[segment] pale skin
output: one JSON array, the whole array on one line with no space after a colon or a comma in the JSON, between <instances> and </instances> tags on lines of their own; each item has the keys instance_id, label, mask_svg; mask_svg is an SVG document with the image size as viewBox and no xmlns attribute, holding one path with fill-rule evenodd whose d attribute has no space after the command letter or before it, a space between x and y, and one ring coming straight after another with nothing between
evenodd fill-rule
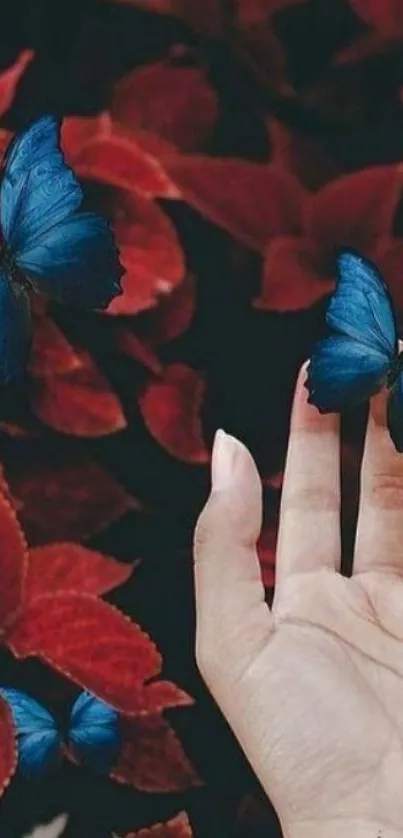
<instances>
[{"instance_id":1,"label":"pale skin","mask_svg":"<svg viewBox=\"0 0 403 838\"><path fill-rule=\"evenodd\" d=\"M255 546L261 526L261 485L257 469L246 447L220 430L216 436L213 452L211 493L195 532L195 571L197 614L196 656L200 671L277 811L285 838L396 838L403 835L403 455L396 453L386 427L386 394L380 394L371 402L361 474L361 495L352 578L340 575L339 418L335 415L322 416L307 403L303 368L296 386L282 498L275 594L272 610L266 605Z\"/></svg>"}]
</instances>

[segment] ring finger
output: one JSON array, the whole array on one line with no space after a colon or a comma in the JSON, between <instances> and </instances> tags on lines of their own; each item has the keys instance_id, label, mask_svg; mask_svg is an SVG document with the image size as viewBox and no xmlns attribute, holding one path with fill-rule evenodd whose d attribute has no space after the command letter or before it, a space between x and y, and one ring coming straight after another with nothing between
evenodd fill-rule
<instances>
[{"instance_id":1,"label":"ring finger","mask_svg":"<svg viewBox=\"0 0 403 838\"><path fill-rule=\"evenodd\" d=\"M372 570L403 574L403 456L397 453L390 438L387 423L387 393L383 392L371 400L361 473L361 487L354 562L354 574Z\"/></svg>"}]
</instances>

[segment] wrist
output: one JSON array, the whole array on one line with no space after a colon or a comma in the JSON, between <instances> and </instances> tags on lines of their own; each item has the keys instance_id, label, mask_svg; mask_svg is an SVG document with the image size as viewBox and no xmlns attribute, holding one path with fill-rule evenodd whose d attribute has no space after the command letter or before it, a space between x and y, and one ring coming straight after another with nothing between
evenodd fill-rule
<instances>
[{"instance_id":1,"label":"wrist","mask_svg":"<svg viewBox=\"0 0 403 838\"><path fill-rule=\"evenodd\" d=\"M305 821L297 822L287 825L282 825L283 833L284 838L403 838L403 823L401 829L398 830L394 827L374 822L369 822L358 819L335 819L331 821Z\"/></svg>"}]
</instances>

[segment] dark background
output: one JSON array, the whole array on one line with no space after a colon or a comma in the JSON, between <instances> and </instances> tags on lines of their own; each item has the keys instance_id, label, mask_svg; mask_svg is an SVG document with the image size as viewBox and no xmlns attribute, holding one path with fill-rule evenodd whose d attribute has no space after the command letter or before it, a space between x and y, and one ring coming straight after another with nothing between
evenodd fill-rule
<instances>
[{"instance_id":1,"label":"dark background","mask_svg":"<svg viewBox=\"0 0 403 838\"><path fill-rule=\"evenodd\" d=\"M167 56L173 44L187 44L194 62L203 66L220 100L220 119L204 153L264 161L270 154L270 138L265 128L267 116L274 115L298 136L311 138L330 154L340 172L401 159L403 140L403 115L399 93L403 80L403 52L399 40L345 66L335 66L334 56L367 30L344 0L313 0L277 13L272 24L285 50L287 74L294 96L286 97L241 61L232 43L233 6L230 2L223 4L226 23L218 39L200 33L175 16L158 14L126 4L88 0L2 0L0 7L0 69L9 67L23 47L35 49L35 57L18 87L13 105L3 120L3 127L15 130L46 110L60 115L96 113L107 105L112 83L132 69ZM190 546L192 530L208 488L208 469L187 465L169 456L150 436L137 409L132 410L129 430L108 440L76 442L107 466L152 511L147 515L132 513L91 543L125 560L139 555L143 560L134 580L119 594L118 603L152 634L163 654L166 674L198 699L195 707L170 716L191 759L206 782L205 788L180 795L144 795L89 776L68 764L55 778L38 787L14 782L2 804L0 833L5 838L18 838L34 823L62 811L70 811L69 838L110 838L112 830L120 834L170 817L182 808L188 812L196 838L257 838L278 833L274 814L256 805L242 821L239 806L248 793L265 800L222 718L200 682L193 659L194 613ZM286 443L291 396L296 373L322 329L324 302L306 311L282 315L255 311L250 304L259 282L259 263L254 253L243 250L244 270L233 276L230 237L182 203L164 207L174 221L186 256L197 278L197 312L189 331L162 351L162 361L180 360L204 371L209 384L202 415L207 443L218 426L239 436L250 446L263 472L269 476L281 467ZM68 334L79 334L97 358L124 401L143 380L144 371L102 356L102 328L94 317L75 318L61 310L55 314ZM8 438L0 444L5 464L36 457L36 448ZM4 660L5 673L13 671L11 661ZM65 442L59 437L51 443L62 449Z\"/></svg>"}]
</instances>

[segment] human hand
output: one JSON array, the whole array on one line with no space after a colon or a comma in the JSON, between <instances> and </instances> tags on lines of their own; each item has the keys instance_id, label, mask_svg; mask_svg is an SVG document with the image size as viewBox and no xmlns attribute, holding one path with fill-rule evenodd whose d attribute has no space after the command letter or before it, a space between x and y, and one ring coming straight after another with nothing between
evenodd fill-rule
<instances>
[{"instance_id":1,"label":"human hand","mask_svg":"<svg viewBox=\"0 0 403 838\"><path fill-rule=\"evenodd\" d=\"M266 605L255 546L261 526L261 484L252 457L241 443L219 431L213 450L211 495L200 517L195 534L195 567L197 618L196 656L200 670L276 809L286 838L352 838L391 838L403 834L403 456L396 453L386 428L386 398L383 393L372 400L362 466L360 507L352 578L340 575L339 421L336 415L321 416L306 400L304 368L297 383L284 481L277 552L276 589L272 610Z\"/></svg>"}]
</instances>

